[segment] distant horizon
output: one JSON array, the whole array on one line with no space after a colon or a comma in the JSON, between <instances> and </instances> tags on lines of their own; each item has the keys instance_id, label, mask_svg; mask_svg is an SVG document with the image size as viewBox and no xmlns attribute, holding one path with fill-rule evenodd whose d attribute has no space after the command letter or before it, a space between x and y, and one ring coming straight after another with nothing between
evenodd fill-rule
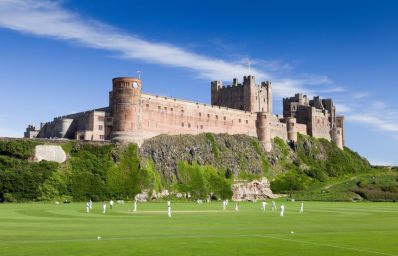
<instances>
[{"instance_id":1,"label":"distant horizon","mask_svg":"<svg viewBox=\"0 0 398 256\"><path fill-rule=\"evenodd\" d=\"M40 0L5 0L0 2L0 35L2 39L0 66L0 84L2 91L0 98L0 137L22 137L27 124L51 121L53 117L106 106L112 78L122 76L137 76L136 71L140 69L144 92L209 104L210 100L210 80L230 81L234 78L242 79L244 75L252 73L258 82L268 80L273 83L274 95L274 114L282 113L282 98L299 93L333 99L338 112L346 117L346 145L368 159L374 165L397 166L398 136L397 86L398 50L397 15L398 3L392 1L330 2L306 1L251 1L243 3L239 1L205 1L185 3L178 1L156 2L139 0L135 1L120 0L115 2L101 1L96 2L71 0L62 1Z\"/></svg>"}]
</instances>

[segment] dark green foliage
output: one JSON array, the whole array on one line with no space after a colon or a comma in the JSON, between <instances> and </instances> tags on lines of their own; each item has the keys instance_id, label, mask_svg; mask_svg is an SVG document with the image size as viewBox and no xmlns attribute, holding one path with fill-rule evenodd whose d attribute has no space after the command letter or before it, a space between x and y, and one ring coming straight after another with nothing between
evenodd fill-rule
<instances>
[{"instance_id":1,"label":"dark green foliage","mask_svg":"<svg viewBox=\"0 0 398 256\"><path fill-rule=\"evenodd\" d=\"M29 140L17 140L13 139L15 140L0 140L0 155L4 155L16 158L23 159L27 159L31 158L34 154L34 150L36 145L38 145L38 142Z\"/></svg>"},{"instance_id":2,"label":"dark green foliage","mask_svg":"<svg viewBox=\"0 0 398 256\"><path fill-rule=\"evenodd\" d=\"M224 172L218 170L212 166L202 166L195 163L191 165L186 162L178 162L178 178L179 182L176 188L181 192L186 193L190 193L194 199L205 199L211 194L215 197L223 199L231 198L232 194L231 185L232 181L226 178Z\"/></svg>"},{"instance_id":3,"label":"dark green foliage","mask_svg":"<svg viewBox=\"0 0 398 256\"><path fill-rule=\"evenodd\" d=\"M71 156L69 164L70 165L68 178L67 182L70 194L75 200L87 200L90 198L98 200L104 200L107 196L106 179L108 170L113 166L113 161L111 155L112 145L101 146L89 144L75 144L70 153Z\"/></svg>"},{"instance_id":4,"label":"dark green foliage","mask_svg":"<svg viewBox=\"0 0 398 256\"><path fill-rule=\"evenodd\" d=\"M294 191L300 191L305 189L306 188L305 184L307 183L307 179L308 179L305 175L301 175L293 171L288 173L278 176L275 180L271 181L271 190L275 193L287 193L291 194Z\"/></svg>"},{"instance_id":5,"label":"dark green foliage","mask_svg":"<svg viewBox=\"0 0 398 256\"><path fill-rule=\"evenodd\" d=\"M58 169L58 163L42 161L38 163L31 163L24 160L12 158L7 156L0 156L0 201L18 201L37 200L41 193L40 186Z\"/></svg>"},{"instance_id":6,"label":"dark green foliage","mask_svg":"<svg viewBox=\"0 0 398 256\"><path fill-rule=\"evenodd\" d=\"M64 198L70 198L74 200L106 200L111 197L124 199L131 198L146 189L159 191L162 187L160 178L154 167L153 163L147 162L143 168L140 167L140 160L137 146L133 144L123 147L119 147L113 144L100 145L70 142L62 143L63 148L69 156L68 161L61 165L54 162L43 161L36 163L28 161L34 153L34 147L39 142L20 140L0 141L1 152L0 157L0 201L56 200L60 200Z\"/></svg>"},{"instance_id":7,"label":"dark green foliage","mask_svg":"<svg viewBox=\"0 0 398 256\"><path fill-rule=\"evenodd\" d=\"M328 178L328 176L321 170L315 167L311 167L311 168L305 170L304 172L310 177L322 182L326 181Z\"/></svg>"}]
</instances>

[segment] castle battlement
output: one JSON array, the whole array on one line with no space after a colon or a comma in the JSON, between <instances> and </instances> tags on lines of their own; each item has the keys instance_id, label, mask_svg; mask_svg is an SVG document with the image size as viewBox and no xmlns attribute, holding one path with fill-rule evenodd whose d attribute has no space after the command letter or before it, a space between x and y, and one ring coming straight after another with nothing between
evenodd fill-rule
<instances>
[{"instance_id":1,"label":"castle battlement","mask_svg":"<svg viewBox=\"0 0 398 256\"><path fill-rule=\"evenodd\" d=\"M181 134L197 134L207 132L215 133L244 134L257 137L268 152L272 147L271 138L278 137L293 142L297 140L297 133L303 134L335 141L341 149L344 145L344 117L336 115L336 110L331 99L323 99L315 96L311 101L304 94L297 94L293 97L283 99L283 116L273 115L272 110L272 82L266 81L257 84L254 76L245 76L242 83L238 83L238 79L234 78L231 85L223 86L221 81L211 81L211 104L207 104L146 93L142 93L142 80L132 77L120 77L112 79L112 90L109 94L109 106L97 109L56 117L52 121L41 125L40 130L28 125L25 136L41 138L63 138L79 140L114 140L122 142L134 142L140 145L144 140L162 134L176 135Z\"/></svg>"}]
</instances>

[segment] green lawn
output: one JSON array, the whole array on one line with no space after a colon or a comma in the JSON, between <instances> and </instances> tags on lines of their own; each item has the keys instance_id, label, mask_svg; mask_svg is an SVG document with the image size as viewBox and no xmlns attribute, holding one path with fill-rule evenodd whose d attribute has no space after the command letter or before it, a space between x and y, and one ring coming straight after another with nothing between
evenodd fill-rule
<instances>
[{"instance_id":1,"label":"green lawn","mask_svg":"<svg viewBox=\"0 0 398 256\"><path fill-rule=\"evenodd\" d=\"M104 215L100 211L100 203L95 203L93 213L86 214L84 203L75 203L68 205L60 205L39 203L21 204L0 204L0 256L17 255L113 255L273 255L398 255L398 204L390 203L345 203L305 202L305 214L299 214L300 202L287 202L285 215L282 219L277 212L261 212L261 203L240 203L240 212L235 212L233 203L230 203L226 211L221 211L221 201L198 205L191 203L172 203L173 217L167 218L165 203L147 203L139 204L137 213L131 213L132 202L122 205L116 205ZM97 240L97 236L101 236L102 240Z\"/></svg>"}]
</instances>

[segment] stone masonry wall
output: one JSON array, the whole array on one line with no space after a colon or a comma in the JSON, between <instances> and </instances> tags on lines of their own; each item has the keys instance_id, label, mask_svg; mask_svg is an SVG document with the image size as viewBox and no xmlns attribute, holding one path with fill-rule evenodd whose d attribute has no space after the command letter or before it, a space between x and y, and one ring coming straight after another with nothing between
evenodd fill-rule
<instances>
[{"instance_id":1,"label":"stone masonry wall","mask_svg":"<svg viewBox=\"0 0 398 256\"><path fill-rule=\"evenodd\" d=\"M175 135L178 134L197 134L205 132L236 134L244 134L252 136L256 136L256 125L255 127L256 114L248 112L225 108L225 107L214 106L169 98L146 94L142 94L141 101L141 129L144 137L149 138L161 134Z\"/></svg>"}]
</instances>

